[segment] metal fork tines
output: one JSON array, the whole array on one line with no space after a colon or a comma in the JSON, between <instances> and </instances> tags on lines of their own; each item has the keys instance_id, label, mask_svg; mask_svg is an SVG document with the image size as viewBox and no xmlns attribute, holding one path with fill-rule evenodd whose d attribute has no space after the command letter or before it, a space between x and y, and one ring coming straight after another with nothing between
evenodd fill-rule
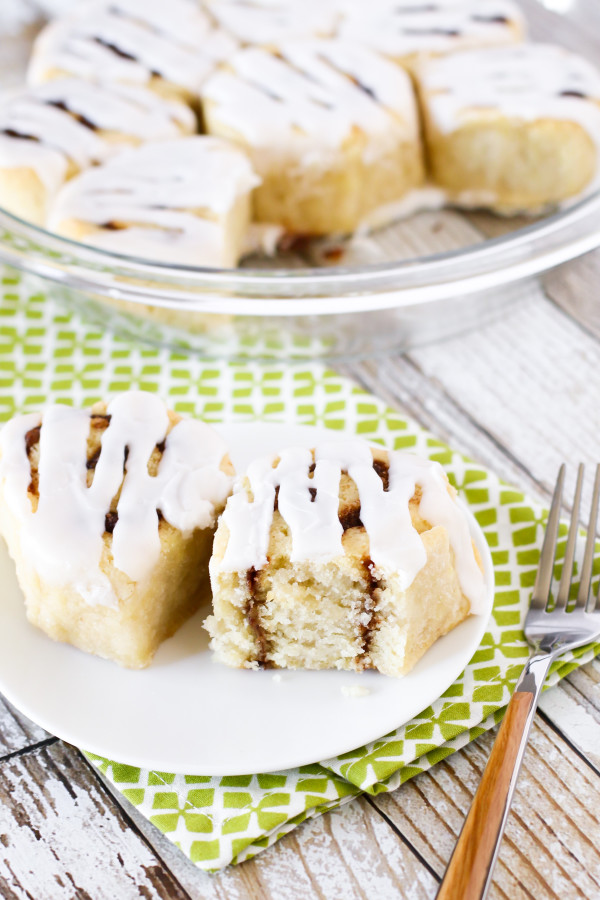
<instances>
[{"instance_id":1,"label":"metal fork tines","mask_svg":"<svg viewBox=\"0 0 600 900\"><path fill-rule=\"evenodd\" d=\"M592 591L593 566L600 491L600 466L597 466L593 489L589 525L579 577L579 587L575 601L569 602L574 576L576 551L579 532L579 515L584 477L584 465L579 465L571 518L558 590L553 598L552 585L559 535L560 513L565 475L564 463L560 469L549 514L537 575L529 611L526 618L524 631L527 639L537 653L551 653L553 658L567 651L594 640L594 634L600 630L600 610L597 602L598 598Z\"/></svg>"},{"instance_id":2,"label":"metal fork tines","mask_svg":"<svg viewBox=\"0 0 600 900\"><path fill-rule=\"evenodd\" d=\"M488 891L531 726L541 691L551 664L559 655L600 639L600 603L591 590L600 492L600 465L595 472L589 526L579 574L579 586L575 596L575 576L579 529L579 515L585 468L579 466L575 495L560 577L555 596L552 589L557 561L560 525L560 513L565 476L564 464L560 470L550 510L530 607L525 620L524 631L532 650L508 706L480 784L439 890L438 900L482 900Z\"/></svg>"}]
</instances>

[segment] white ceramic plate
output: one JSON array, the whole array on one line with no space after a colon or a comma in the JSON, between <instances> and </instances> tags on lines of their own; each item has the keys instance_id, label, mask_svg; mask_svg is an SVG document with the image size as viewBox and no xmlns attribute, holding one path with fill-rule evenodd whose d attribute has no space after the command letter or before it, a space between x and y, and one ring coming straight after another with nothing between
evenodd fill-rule
<instances>
[{"instance_id":1,"label":"white ceramic plate","mask_svg":"<svg viewBox=\"0 0 600 900\"><path fill-rule=\"evenodd\" d=\"M431 704L458 677L477 648L484 633L493 602L493 568L487 544L474 518L470 516L471 531L484 564L487 589L487 613L471 617L434 645L405 679L394 679L375 673L234 670L213 661L202 625L207 609L192 618L177 634L162 645L149 669L130 671L51 640L27 622L12 563L5 548L0 548L0 577L3 588L0 635L0 692L30 719L66 741L119 762L157 770L189 774L230 775L274 771L311 763L354 749L395 729ZM310 447L325 434L329 441L337 436L322 429L300 426L249 424L219 426L238 470L244 468L252 458L295 443ZM347 697L341 688L367 687L367 696Z\"/></svg>"}]
</instances>

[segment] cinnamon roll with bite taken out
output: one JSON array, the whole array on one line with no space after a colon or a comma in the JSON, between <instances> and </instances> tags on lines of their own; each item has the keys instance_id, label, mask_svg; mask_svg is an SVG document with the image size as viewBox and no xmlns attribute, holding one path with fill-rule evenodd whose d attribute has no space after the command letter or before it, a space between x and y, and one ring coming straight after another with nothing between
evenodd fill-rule
<instances>
[{"instance_id":1,"label":"cinnamon roll with bite taken out","mask_svg":"<svg viewBox=\"0 0 600 900\"><path fill-rule=\"evenodd\" d=\"M231 666L355 670L375 669L390 676L404 676L439 637L445 634L468 616L483 609L485 586L480 562L470 535L468 523L439 464L404 453L389 453L358 440L345 443L324 443L313 450L293 448L251 464L245 477L237 483L217 529L210 567L214 613L205 622L217 660Z\"/></svg>"}]
</instances>

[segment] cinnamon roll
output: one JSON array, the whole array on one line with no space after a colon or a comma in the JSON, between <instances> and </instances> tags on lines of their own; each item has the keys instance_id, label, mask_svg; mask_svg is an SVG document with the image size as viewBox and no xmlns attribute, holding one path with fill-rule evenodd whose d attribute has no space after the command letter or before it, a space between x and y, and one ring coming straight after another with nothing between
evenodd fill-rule
<instances>
[{"instance_id":1,"label":"cinnamon roll","mask_svg":"<svg viewBox=\"0 0 600 900\"><path fill-rule=\"evenodd\" d=\"M339 18L339 5L331 0L305 0L301 4L295 0L208 0L206 7L222 27L244 45L264 46L276 49L282 42L296 39L334 36Z\"/></svg>"},{"instance_id":2,"label":"cinnamon roll","mask_svg":"<svg viewBox=\"0 0 600 900\"><path fill-rule=\"evenodd\" d=\"M525 19L516 3L510 0L418 0L372 0L368 4L362 0L345 0L345 14L338 33L341 37L362 42L376 51L412 70L417 63L424 58L443 55L471 48L497 46L522 40L526 31Z\"/></svg>"},{"instance_id":3,"label":"cinnamon roll","mask_svg":"<svg viewBox=\"0 0 600 900\"><path fill-rule=\"evenodd\" d=\"M144 85L162 94L196 104L201 84L213 70L217 62L228 57L237 46L233 38L216 25L211 16L189 0L94 0L74 14L57 19L45 27L36 40L28 72L29 83L35 84L67 75L88 79Z\"/></svg>"},{"instance_id":4,"label":"cinnamon roll","mask_svg":"<svg viewBox=\"0 0 600 900\"><path fill-rule=\"evenodd\" d=\"M485 592L482 572L466 519L440 465L405 453L389 453L358 440L345 443L324 443L312 451L295 447L253 463L230 497L217 530L210 567L214 613L205 622L217 660L231 666L354 670L375 669L389 676L404 676L439 637L447 633L471 613L482 611Z\"/></svg>"},{"instance_id":5,"label":"cinnamon roll","mask_svg":"<svg viewBox=\"0 0 600 900\"><path fill-rule=\"evenodd\" d=\"M310 40L285 43L275 52L255 47L243 49L207 81L203 90L203 111L208 132L236 142L246 150L262 182L254 194L254 218L260 222L278 223L290 233L316 235L353 232L374 209L397 200L422 183L424 176L417 109L409 77L401 68L364 47L335 40Z\"/></svg>"},{"instance_id":6,"label":"cinnamon roll","mask_svg":"<svg viewBox=\"0 0 600 900\"><path fill-rule=\"evenodd\" d=\"M537 44L523 44L461 53L422 63L416 71L424 118L426 140L433 181L446 191L449 200L463 206L484 206L505 214L541 212L546 208L579 194L597 183L600 146L600 72L588 61L561 47Z\"/></svg>"},{"instance_id":7,"label":"cinnamon roll","mask_svg":"<svg viewBox=\"0 0 600 900\"><path fill-rule=\"evenodd\" d=\"M248 159L240 149L217 138L206 136L197 136L151 144L123 153L103 166L88 171L70 181L59 194L50 215L49 227L58 233L112 252L169 263L224 268L236 266L242 251L249 222L251 190L258 182Z\"/></svg>"},{"instance_id":8,"label":"cinnamon roll","mask_svg":"<svg viewBox=\"0 0 600 900\"><path fill-rule=\"evenodd\" d=\"M208 563L216 519L229 494L233 470L223 441L207 424L172 413L156 395L132 391L86 411L60 405L48 407L43 413L15 417L0 431L0 530L14 559L28 619L53 638L132 668L147 666L159 645L208 599Z\"/></svg>"}]
</instances>

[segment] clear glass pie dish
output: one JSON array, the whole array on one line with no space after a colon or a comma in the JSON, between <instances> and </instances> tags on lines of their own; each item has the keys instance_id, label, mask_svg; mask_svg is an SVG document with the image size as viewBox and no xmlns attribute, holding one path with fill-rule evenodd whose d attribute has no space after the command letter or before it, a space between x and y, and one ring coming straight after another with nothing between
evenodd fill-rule
<instances>
[{"instance_id":1,"label":"clear glass pie dish","mask_svg":"<svg viewBox=\"0 0 600 900\"><path fill-rule=\"evenodd\" d=\"M224 270L167 265L116 255L59 237L0 210L0 262L15 267L38 281L39 287L109 328L143 340L213 356L232 358L347 358L396 351L479 325L520 298L525 280L600 246L600 190L540 219L502 219L486 213L439 209L425 210L367 235L300 243L273 257L257 254L247 257L239 269ZM595 0L529 0L523 4L533 39L559 42L596 61L600 58L600 7ZM15 66L11 65L11 80L15 83Z\"/></svg>"}]
</instances>

